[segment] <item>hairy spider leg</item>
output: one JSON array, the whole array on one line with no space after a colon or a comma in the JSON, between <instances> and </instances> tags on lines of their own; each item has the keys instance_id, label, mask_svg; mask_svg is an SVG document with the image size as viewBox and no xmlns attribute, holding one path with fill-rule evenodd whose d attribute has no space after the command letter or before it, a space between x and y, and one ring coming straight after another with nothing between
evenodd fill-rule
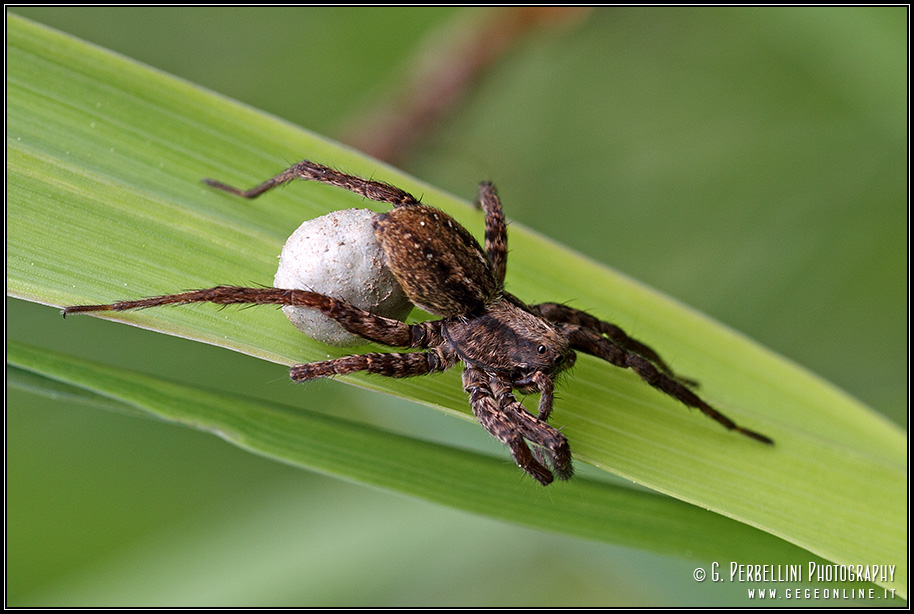
<instances>
[{"instance_id":1,"label":"hairy spider leg","mask_svg":"<svg viewBox=\"0 0 914 614\"><path fill-rule=\"evenodd\" d=\"M722 425L729 430L734 430L748 437L767 444L775 443L769 437L739 426L729 418L706 403L691 390L676 379L659 370L651 361L638 353L628 350L592 329L573 324L562 324L561 326L570 340L572 348L588 353L623 368L631 368L640 378L653 387L682 402L686 405L699 410Z\"/></svg>"},{"instance_id":2,"label":"hairy spider leg","mask_svg":"<svg viewBox=\"0 0 914 614\"><path fill-rule=\"evenodd\" d=\"M631 337L617 325L601 320L584 311L558 303L548 302L529 306L534 314L538 315L551 322L559 324L565 323L572 324L596 331L609 337L619 346L630 352L639 354L650 361L666 374L684 384L693 387L697 387L698 383L692 380L676 375L658 353L649 346Z\"/></svg>"},{"instance_id":3,"label":"hairy spider leg","mask_svg":"<svg viewBox=\"0 0 914 614\"><path fill-rule=\"evenodd\" d=\"M507 226L501 203L494 185L490 182L482 182L479 186L478 197L476 203L485 213L485 251L494 273L499 286L504 285L507 263Z\"/></svg>"},{"instance_id":4,"label":"hairy spider leg","mask_svg":"<svg viewBox=\"0 0 914 614\"><path fill-rule=\"evenodd\" d=\"M540 400L538 408L538 419L542 421L547 421L551 412L553 407L554 397L554 383L553 379L542 372L538 372L533 373L532 380L537 387L540 393Z\"/></svg>"},{"instance_id":5,"label":"hairy spider leg","mask_svg":"<svg viewBox=\"0 0 914 614\"><path fill-rule=\"evenodd\" d=\"M458 362L457 354L440 346L431 348L423 352L401 353L379 353L375 352L342 357L325 361L295 365L290 370L290 377L297 382L303 382L318 378L362 372L394 378L410 377L448 370Z\"/></svg>"},{"instance_id":6,"label":"hairy spider leg","mask_svg":"<svg viewBox=\"0 0 914 614\"><path fill-rule=\"evenodd\" d=\"M346 329L371 341L397 347L430 348L427 352L401 353L372 353L350 356L319 362L296 365L289 370L292 380L300 382L322 377L348 374L362 371L392 377L406 377L447 370L458 362L456 353L444 347L438 320L411 325L362 310L342 301L309 291L271 288L252 288L229 286L212 288L101 305L86 305L67 307L61 313L65 316L73 313L107 311L122 311L160 306L206 302L224 305L233 304L270 304L316 308L342 325Z\"/></svg>"},{"instance_id":7,"label":"hairy spider leg","mask_svg":"<svg viewBox=\"0 0 914 614\"><path fill-rule=\"evenodd\" d=\"M375 201L399 206L420 204L416 198L404 190L383 182L363 179L308 160L303 160L274 177L249 190L242 190L212 179L203 179L204 183L214 188L248 199L252 199L275 187L286 183L294 179L310 180L343 188Z\"/></svg>"},{"instance_id":8,"label":"hairy spider leg","mask_svg":"<svg viewBox=\"0 0 914 614\"><path fill-rule=\"evenodd\" d=\"M64 317L74 313L108 311L123 311L169 305L197 303L213 303L222 305L237 304L267 304L308 307L317 309L341 324L346 329L369 340L389 346L427 348L441 343L440 328L435 321L409 325L397 320L380 316L355 307L348 303L317 293L303 290L270 288L255 288L232 286L219 286L212 288L99 305L82 305L66 307L61 311Z\"/></svg>"},{"instance_id":9,"label":"hairy spider leg","mask_svg":"<svg viewBox=\"0 0 914 614\"><path fill-rule=\"evenodd\" d=\"M544 419L532 416L513 394L511 381L497 375L490 375L489 383L490 389L498 404L500 410L508 415L515 426L527 440L536 444L534 451L535 456L538 452L544 453L558 478L562 480L570 479L573 474L570 448L566 438L556 429L546 423Z\"/></svg>"},{"instance_id":10,"label":"hairy spider leg","mask_svg":"<svg viewBox=\"0 0 914 614\"><path fill-rule=\"evenodd\" d=\"M538 407L538 419L544 421L548 420L553 408L554 396L554 383L553 378L541 371L536 371L526 377L512 382L513 387L519 389L523 392L527 393L534 390L540 393L540 399ZM573 357L568 366L572 365L574 361Z\"/></svg>"},{"instance_id":11,"label":"hairy spider leg","mask_svg":"<svg viewBox=\"0 0 914 614\"><path fill-rule=\"evenodd\" d=\"M516 416L510 412L503 411L492 392L489 381L489 375L481 369L467 365L462 376L464 389L469 395L470 405L477 420L490 434L509 447L518 466L543 485L549 485L554 479L553 473L535 458L515 422Z\"/></svg>"}]
</instances>

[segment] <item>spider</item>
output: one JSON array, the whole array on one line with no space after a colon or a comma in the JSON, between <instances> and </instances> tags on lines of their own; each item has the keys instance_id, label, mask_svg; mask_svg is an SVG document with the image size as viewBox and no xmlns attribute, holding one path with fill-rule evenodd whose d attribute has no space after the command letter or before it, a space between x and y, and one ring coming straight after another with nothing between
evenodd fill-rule
<instances>
[{"instance_id":1,"label":"spider","mask_svg":"<svg viewBox=\"0 0 914 614\"><path fill-rule=\"evenodd\" d=\"M120 311L165 305L205 302L220 304L269 304L314 307L364 339L388 346L424 350L402 353L369 353L292 366L290 376L296 382L363 371L394 378L424 375L447 370L461 361L464 365L462 381L475 417L488 432L508 446L518 466L543 485L571 478L574 469L567 437L546 422L552 412L555 377L575 364L577 351L588 353L621 368L630 368L649 385L718 421L723 427L771 445L771 438L739 426L693 393L694 382L676 376L652 348L630 337L617 326L567 305L551 302L529 305L504 289L507 256L507 229L501 203L493 184L484 181L479 187L477 204L485 214L484 250L469 232L450 216L392 185L347 174L306 159L246 192L211 179L202 180L210 186L250 200L295 178L339 186L374 201L393 205L392 209L377 216L373 225L388 266L413 304L441 319L412 324L377 315L328 296L306 290L225 286L102 305L71 306L63 309L63 316L77 312ZM514 395L514 391L540 394L537 415L530 414Z\"/></svg>"}]
</instances>

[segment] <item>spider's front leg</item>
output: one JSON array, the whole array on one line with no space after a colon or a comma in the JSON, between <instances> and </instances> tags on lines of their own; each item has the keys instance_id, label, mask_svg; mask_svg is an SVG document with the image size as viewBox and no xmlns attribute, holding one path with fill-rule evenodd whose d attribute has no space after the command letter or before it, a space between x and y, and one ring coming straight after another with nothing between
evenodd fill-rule
<instances>
[{"instance_id":1,"label":"spider's front leg","mask_svg":"<svg viewBox=\"0 0 914 614\"><path fill-rule=\"evenodd\" d=\"M537 418L542 421L547 421L553 409L554 395L554 383L552 378L540 371L537 371L532 374L512 382L513 387L519 389L524 393L539 392L540 396Z\"/></svg>"},{"instance_id":2,"label":"spider's front leg","mask_svg":"<svg viewBox=\"0 0 914 614\"><path fill-rule=\"evenodd\" d=\"M553 323L560 324L571 324L590 329L608 337L619 346L628 351L641 355L655 365L666 374L689 386L697 387L697 382L675 375L670 368L651 347L631 337L622 329L616 325L599 319L586 312L559 303L543 303L529 306L534 313Z\"/></svg>"},{"instance_id":3,"label":"spider's front leg","mask_svg":"<svg viewBox=\"0 0 914 614\"><path fill-rule=\"evenodd\" d=\"M711 406L695 394L692 390L677 379L660 370L654 363L639 353L634 352L601 335L592 329L572 324L562 324L562 328L571 343L572 348L580 350L605 360L614 365L624 368L630 368L649 385L691 407L696 408L728 429L737 431L744 435L766 444L774 444L773 440L762 434L739 426L732 420Z\"/></svg>"},{"instance_id":4,"label":"spider's front leg","mask_svg":"<svg viewBox=\"0 0 914 614\"><path fill-rule=\"evenodd\" d=\"M524 440L524 437L512 413L503 411L492 392L489 375L479 368L467 365L463 373L463 387L468 392L473 413L482 426L497 439L509 447L518 466L543 485L549 485L555 477L542 463L537 460Z\"/></svg>"},{"instance_id":5,"label":"spider's front leg","mask_svg":"<svg viewBox=\"0 0 914 614\"><path fill-rule=\"evenodd\" d=\"M506 414L527 440L535 445L534 451L544 453L558 478L562 480L566 480L573 476L573 468L570 449L566 438L556 429L547 424L542 417L534 417L526 409L514 396L512 390L512 384L498 376L490 376L490 388L496 400L501 411ZM551 412L552 396L550 386L548 401Z\"/></svg>"}]
</instances>

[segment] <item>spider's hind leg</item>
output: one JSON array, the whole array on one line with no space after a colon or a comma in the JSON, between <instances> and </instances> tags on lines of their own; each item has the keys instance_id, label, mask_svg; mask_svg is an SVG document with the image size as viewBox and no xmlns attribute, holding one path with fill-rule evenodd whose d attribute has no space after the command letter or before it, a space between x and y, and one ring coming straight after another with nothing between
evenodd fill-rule
<instances>
[{"instance_id":1,"label":"spider's hind leg","mask_svg":"<svg viewBox=\"0 0 914 614\"><path fill-rule=\"evenodd\" d=\"M237 304L267 304L310 307L319 310L339 323L347 330L370 341L397 347L430 348L427 352L399 353L372 353L344 357L331 360L294 366L289 373L294 381L301 381L362 371L393 377L406 377L445 370L457 363L457 355L443 346L439 320L408 325L398 320L383 317L355 307L345 302L311 291L270 288L254 288L230 286L220 286L212 288L108 304L70 306L61 311L64 316L75 313L106 311L123 311L161 306L208 302L222 305Z\"/></svg>"},{"instance_id":2,"label":"spider's hind leg","mask_svg":"<svg viewBox=\"0 0 914 614\"><path fill-rule=\"evenodd\" d=\"M318 293L302 290L274 288L256 288L232 286L217 287L105 304L72 306L64 308L61 313L65 317L69 314L106 311L124 311L170 305L198 303L211 303L223 305L237 304L250 305L267 304L316 308L340 324L347 330L370 341L398 347L428 347L440 343L440 333L436 322L408 325L401 321L376 315L339 300Z\"/></svg>"},{"instance_id":3,"label":"spider's hind leg","mask_svg":"<svg viewBox=\"0 0 914 614\"><path fill-rule=\"evenodd\" d=\"M361 195L369 199L398 206L420 204L416 198L403 190L384 182L364 179L308 160L303 160L250 190L243 190L212 179L204 179L203 183L220 190L248 199L253 199L273 188L295 179L311 180L340 187Z\"/></svg>"},{"instance_id":4,"label":"spider's hind leg","mask_svg":"<svg viewBox=\"0 0 914 614\"><path fill-rule=\"evenodd\" d=\"M257 305L262 304L309 307L319 310L349 331L370 341L390 346L408 348L426 348L441 345L440 321L431 321L410 325L395 319L383 317L355 307L348 303L318 293L302 290L271 288L255 288L232 286L218 286L218 287L106 304L69 306L62 310L62 316L78 313L109 311L124 311L170 305L200 303Z\"/></svg>"}]
</instances>

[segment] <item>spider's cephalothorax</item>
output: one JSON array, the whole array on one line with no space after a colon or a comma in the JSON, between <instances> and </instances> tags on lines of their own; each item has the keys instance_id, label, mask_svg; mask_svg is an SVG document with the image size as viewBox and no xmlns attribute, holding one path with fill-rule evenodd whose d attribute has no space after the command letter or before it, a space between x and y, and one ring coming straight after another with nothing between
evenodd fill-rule
<instances>
[{"instance_id":1,"label":"spider's cephalothorax","mask_svg":"<svg viewBox=\"0 0 914 614\"><path fill-rule=\"evenodd\" d=\"M370 353L293 366L290 375L295 382L362 371L393 377L408 377L446 370L460 362L464 363L463 386L468 393L474 415L490 433L509 447L518 465L538 481L547 485L555 478L568 479L573 472L569 445L565 436L546 422L552 410L555 377L575 363L575 349L601 358L619 367L629 368L655 388L710 416L727 428L768 444L770 438L739 426L698 397L688 381L677 377L650 347L627 336L619 327L557 302L529 305L504 290L507 250L506 222L493 184L481 183L478 203L486 214L484 250L467 230L441 211L422 204L410 194L386 183L363 179L305 160L247 192L207 179L207 185L250 199L295 177L339 186L376 201L392 204L394 208L376 217L375 230L388 266L413 304L442 319L410 325L369 312L324 295L304 290L226 286L111 304L67 307L63 312L118 311L169 304L207 302L222 304L271 304L317 308L351 332L376 343L425 351L402 353ZM531 415L514 396L513 390L540 393L538 416Z\"/></svg>"}]
</instances>

